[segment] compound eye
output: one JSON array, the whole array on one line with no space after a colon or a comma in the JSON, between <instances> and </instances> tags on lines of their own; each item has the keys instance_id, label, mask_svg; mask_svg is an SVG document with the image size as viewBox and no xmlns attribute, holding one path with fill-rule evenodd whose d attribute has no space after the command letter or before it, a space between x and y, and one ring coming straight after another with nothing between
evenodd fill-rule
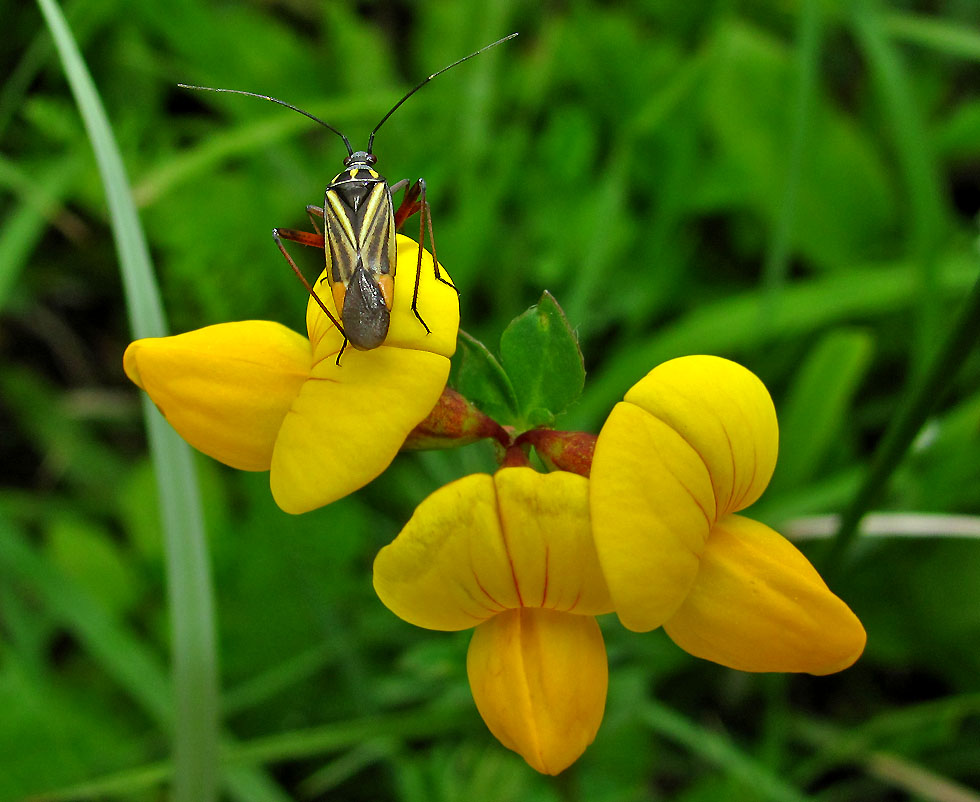
<instances>
[{"instance_id":1,"label":"compound eye","mask_svg":"<svg viewBox=\"0 0 980 802\"><path fill-rule=\"evenodd\" d=\"M369 153L367 157L367 164L372 165L376 164L377 160L377 158L373 153Z\"/></svg>"}]
</instances>

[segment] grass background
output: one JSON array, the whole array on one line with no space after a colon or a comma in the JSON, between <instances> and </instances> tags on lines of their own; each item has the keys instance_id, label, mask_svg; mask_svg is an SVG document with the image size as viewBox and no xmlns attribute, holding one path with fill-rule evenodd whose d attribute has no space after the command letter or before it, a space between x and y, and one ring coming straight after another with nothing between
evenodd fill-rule
<instances>
[{"instance_id":1,"label":"grass background","mask_svg":"<svg viewBox=\"0 0 980 802\"><path fill-rule=\"evenodd\" d=\"M301 330L306 297L270 240L273 225L300 227L345 155L339 139L289 111L246 98L182 93L178 81L267 92L309 110L345 131L356 147L399 95L424 75L515 29L521 37L434 81L396 113L377 136L378 167L391 179L426 177L441 256L462 291L463 327L493 346L505 324L549 288L579 331L589 373L585 394L562 424L593 431L628 386L655 364L678 354L708 352L738 359L767 382L780 412L782 448L773 485L752 513L791 534L849 506L884 430L925 368L978 272L976 220L980 204L980 10L973 0L922 2L508 3L232 3L77 0L63 6L121 147L173 332L233 319L273 319ZM464 473L493 467L487 448L401 457L386 476L346 500L297 519L273 505L264 474L241 474L198 458L216 605L227 800L473 800L980 800L980 780L980 359L975 352L935 390L937 409L889 483L875 534L911 530L920 537L864 537L831 582L869 629L868 651L855 668L829 678L744 675L688 657L660 633L634 636L605 620L612 679L606 717L596 742L572 771L557 781L540 777L491 739L471 704L464 671L467 636L419 631L388 614L370 591L370 562L428 492ZM121 355L130 335L100 172L38 8L7 0L0 64L0 777L0 799L164 799L173 745L167 557L138 395L121 374Z\"/></svg>"}]
</instances>

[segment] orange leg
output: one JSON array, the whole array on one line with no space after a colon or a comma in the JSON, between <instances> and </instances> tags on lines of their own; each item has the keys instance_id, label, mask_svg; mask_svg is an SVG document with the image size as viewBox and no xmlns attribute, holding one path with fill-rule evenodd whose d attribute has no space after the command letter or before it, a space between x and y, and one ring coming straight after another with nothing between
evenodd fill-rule
<instances>
[{"instance_id":1,"label":"orange leg","mask_svg":"<svg viewBox=\"0 0 980 802\"><path fill-rule=\"evenodd\" d=\"M406 178L391 187L392 193L404 189L404 195L394 217L396 230L401 228L412 215L420 212L420 228L418 240L419 244L416 275L412 303L413 312L428 334L430 330L417 308L421 274L421 266L424 235L427 229L432 253L435 279L458 291L453 283L442 276L437 258L431 218L431 211L426 199L426 182L421 178L410 186Z\"/></svg>"},{"instance_id":2,"label":"orange leg","mask_svg":"<svg viewBox=\"0 0 980 802\"><path fill-rule=\"evenodd\" d=\"M280 251L294 272L331 322L344 337L344 342L337 356L336 364L340 365L340 358L346 347L348 341L342 326L335 316L327 307L302 273L284 247L282 239L313 247L324 249L324 238L322 234L316 234L297 230L274 228L273 237Z\"/></svg>"}]
</instances>

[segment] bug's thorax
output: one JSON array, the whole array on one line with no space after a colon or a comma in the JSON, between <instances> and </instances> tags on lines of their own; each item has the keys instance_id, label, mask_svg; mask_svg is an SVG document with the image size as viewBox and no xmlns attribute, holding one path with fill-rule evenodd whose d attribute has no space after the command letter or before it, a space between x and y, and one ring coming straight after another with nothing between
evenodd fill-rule
<instances>
[{"instance_id":1,"label":"bug's thorax","mask_svg":"<svg viewBox=\"0 0 980 802\"><path fill-rule=\"evenodd\" d=\"M386 179L374 169L377 157L364 151L357 151L344 160L344 170L336 175L331 183L331 188L339 185L362 186L366 188L381 183L387 184Z\"/></svg>"}]
</instances>

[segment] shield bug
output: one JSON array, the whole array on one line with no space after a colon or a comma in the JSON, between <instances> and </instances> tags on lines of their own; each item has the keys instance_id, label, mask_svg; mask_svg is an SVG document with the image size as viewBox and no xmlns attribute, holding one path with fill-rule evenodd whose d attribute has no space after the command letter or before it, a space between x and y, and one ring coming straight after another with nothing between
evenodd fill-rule
<instances>
[{"instance_id":1,"label":"shield bug","mask_svg":"<svg viewBox=\"0 0 980 802\"><path fill-rule=\"evenodd\" d=\"M423 235L427 231L432 250L435 279L456 289L441 273L437 259L425 181L421 178L412 183L406 178L390 185L385 177L375 170L377 158L373 153L374 138L379 129L405 101L435 77L472 58L518 35L513 33L458 60L425 78L391 107L370 133L366 150L354 151L347 137L340 131L312 114L274 97L238 90L178 84L181 88L246 95L279 104L306 116L340 136L348 151L343 170L326 186L323 206L307 205L307 212L315 232L281 228L273 229L273 239L292 269L327 316L344 336L344 342L337 356L337 364L348 342L361 351L379 347L387 336L393 299L397 261L395 232L414 214L420 213L418 256L412 304L413 312L428 334L430 330L417 308L422 265ZM324 250L326 264L325 279L328 284L336 314L332 313L315 288L309 283L285 248L283 239ZM396 211L392 195L403 190L404 194Z\"/></svg>"}]
</instances>

